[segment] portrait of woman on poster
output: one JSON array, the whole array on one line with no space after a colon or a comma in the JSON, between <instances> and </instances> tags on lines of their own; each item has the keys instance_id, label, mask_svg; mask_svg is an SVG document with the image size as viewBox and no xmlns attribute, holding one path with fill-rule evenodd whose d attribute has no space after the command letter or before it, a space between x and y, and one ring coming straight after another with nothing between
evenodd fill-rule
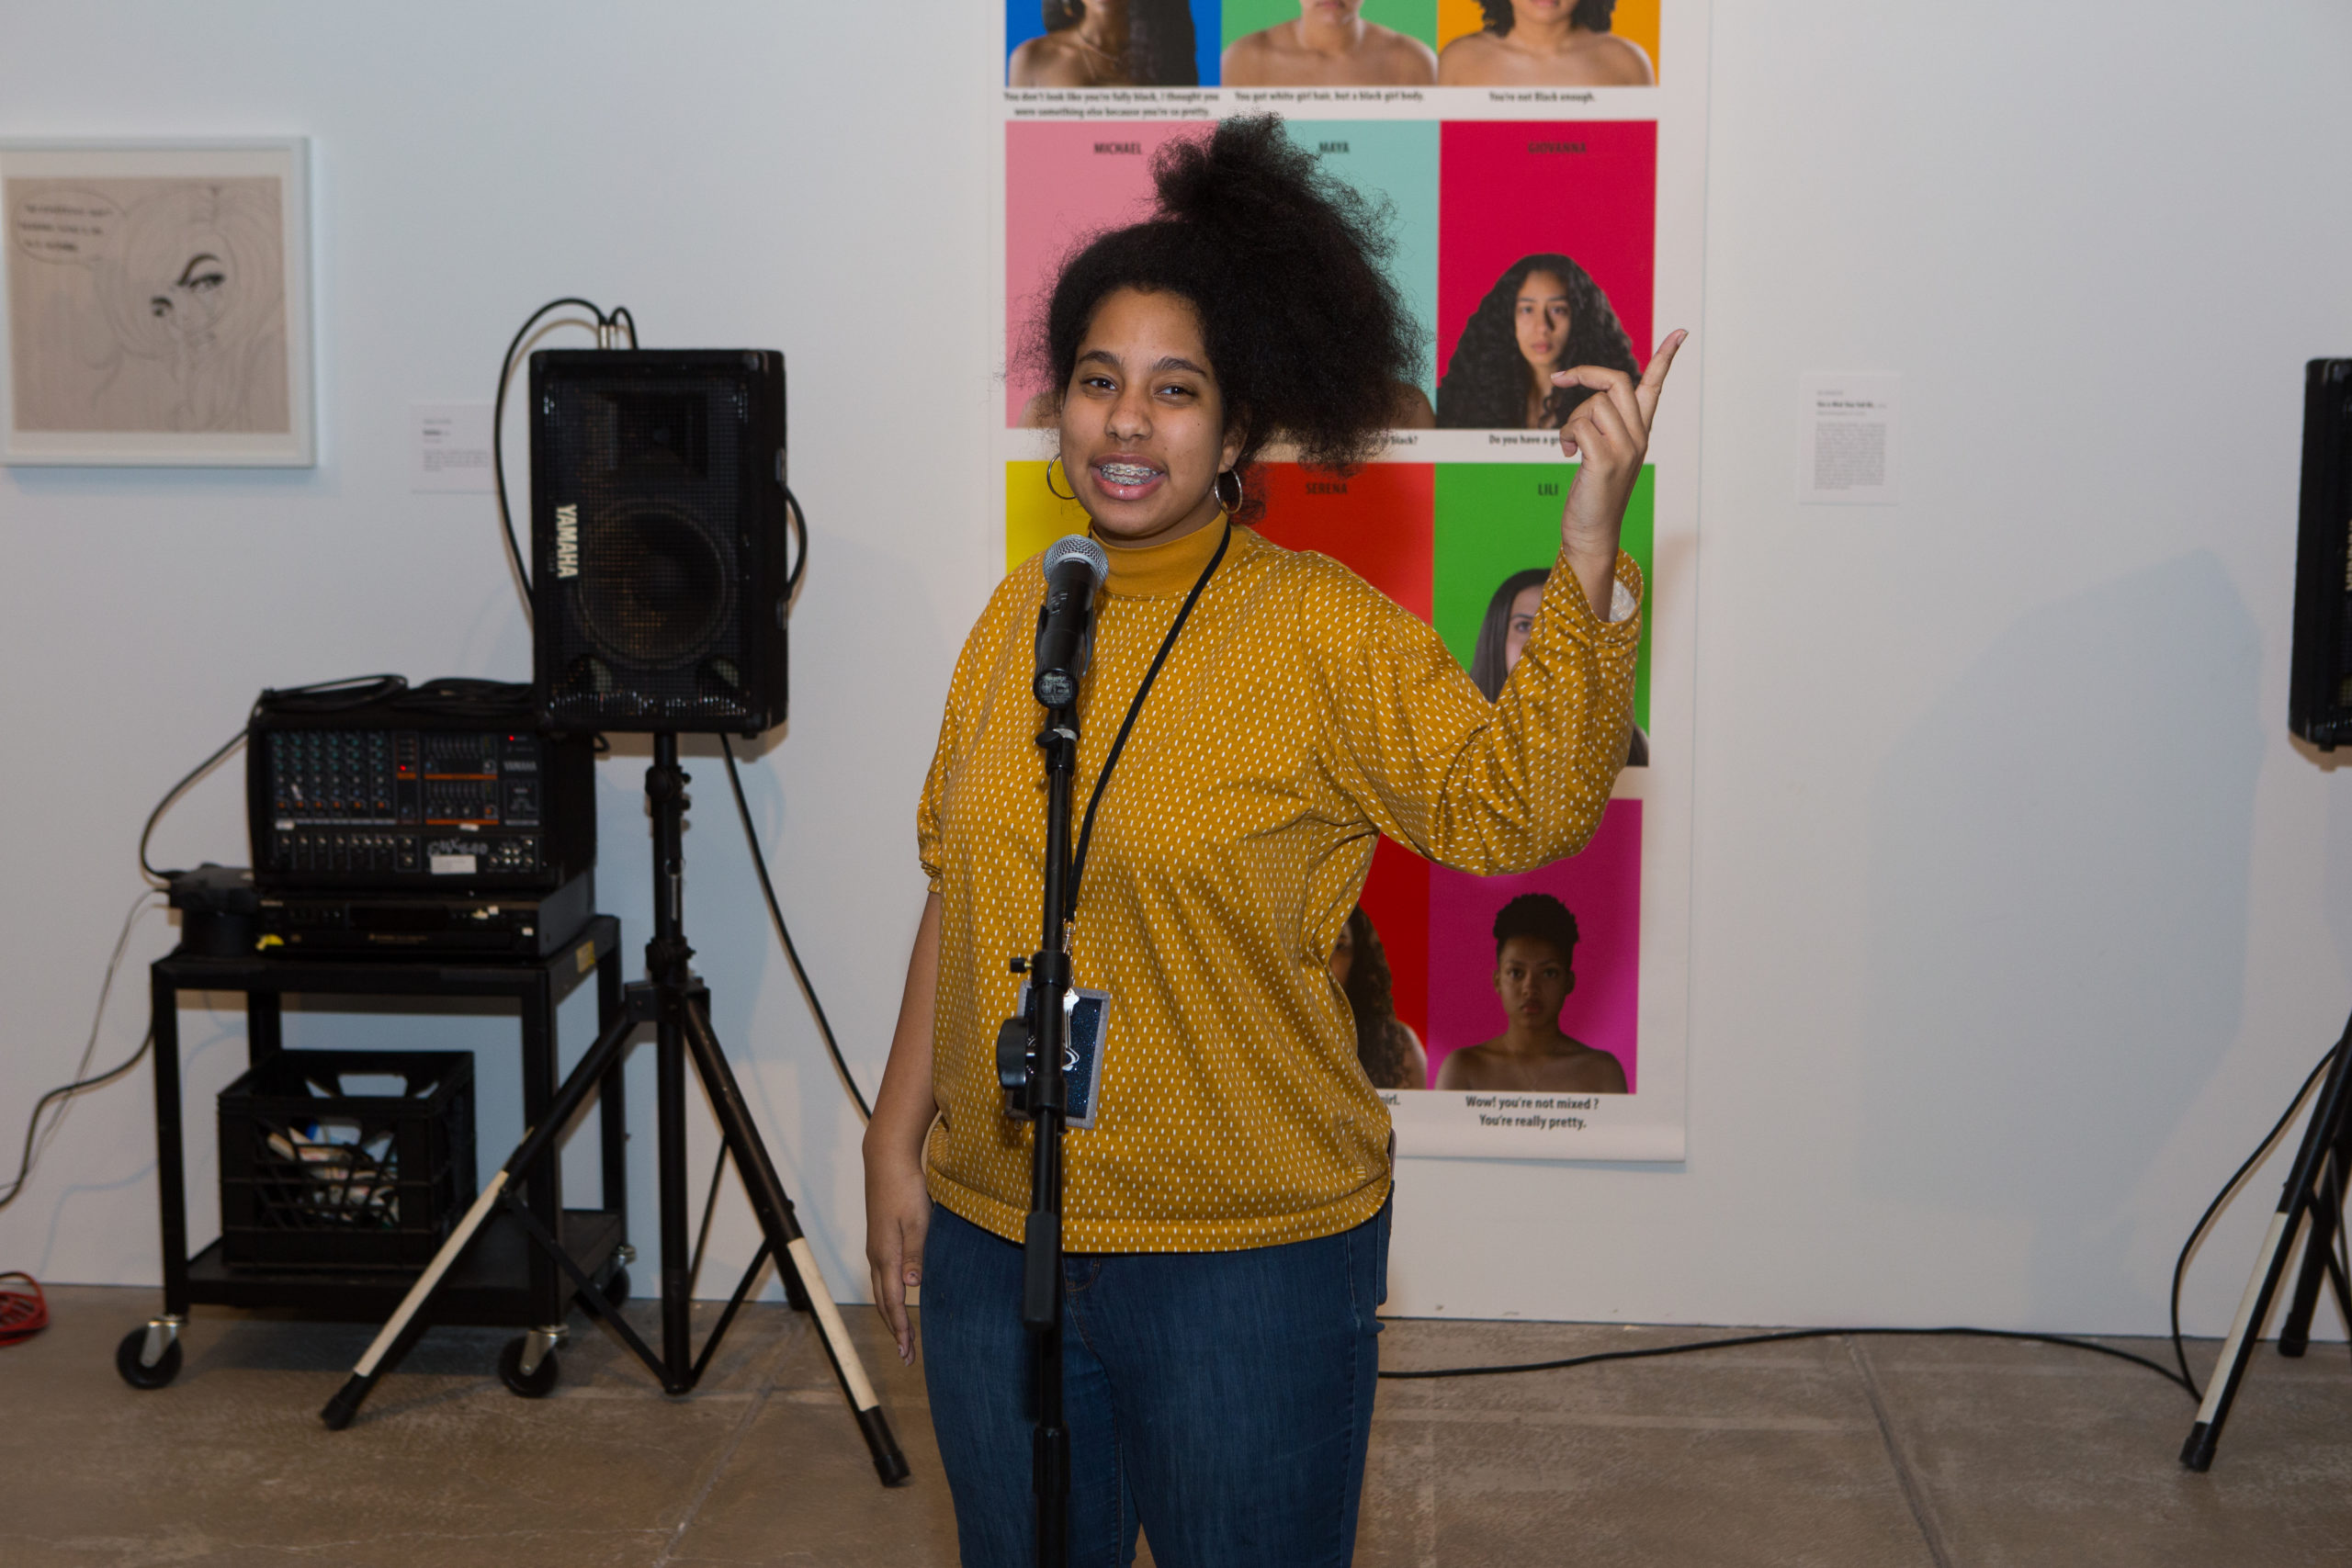
<instances>
[{"instance_id":1,"label":"portrait of woman on poster","mask_svg":"<svg viewBox=\"0 0 2352 1568\"><path fill-rule=\"evenodd\" d=\"M1044 35L1025 40L1013 51L1008 62L1007 85L1014 87L1092 87L1196 85L1198 82L1195 26L1188 0L1042 0Z\"/></svg>"},{"instance_id":2,"label":"portrait of woman on poster","mask_svg":"<svg viewBox=\"0 0 2352 1568\"><path fill-rule=\"evenodd\" d=\"M1437 81L1437 56L1431 49L1418 39L1362 18L1363 0L1300 0L1300 17L1241 36L1223 52L1220 83L1227 86L1365 85L1431 85Z\"/></svg>"},{"instance_id":3,"label":"portrait of woman on poster","mask_svg":"<svg viewBox=\"0 0 2352 1568\"><path fill-rule=\"evenodd\" d=\"M1509 1020L1503 1035L1446 1055L1434 1084L1441 1090L1626 1093L1628 1081L1617 1057L1568 1036L1559 1027L1560 1011L1576 983L1572 959L1580 934L1574 916L1556 897L1535 892L1514 897L1499 910L1492 929L1498 951L1492 984Z\"/></svg>"},{"instance_id":4,"label":"portrait of woman on poster","mask_svg":"<svg viewBox=\"0 0 2352 1568\"><path fill-rule=\"evenodd\" d=\"M1464 324L1439 387L1434 415L1438 427L1471 429L1559 429L1590 392L1581 385L1558 385L1553 378L1566 366L1597 365L1632 374L1638 369L1630 340L1606 294L1581 265L1563 254L1542 253L1522 256L1500 276Z\"/></svg>"},{"instance_id":5,"label":"portrait of woman on poster","mask_svg":"<svg viewBox=\"0 0 2352 1568\"><path fill-rule=\"evenodd\" d=\"M1498 699L1511 671L1517 665L1533 625L1549 575L1548 569L1534 568L1516 571L1504 579L1491 597L1480 625L1470 668L1472 678L1490 702ZM1637 723L1632 729L1625 767L1647 767L1649 761L1646 735Z\"/></svg>"},{"instance_id":6,"label":"portrait of woman on poster","mask_svg":"<svg viewBox=\"0 0 2352 1568\"><path fill-rule=\"evenodd\" d=\"M1610 32L1616 0L1478 0L1485 17L1484 29L1453 39L1439 56L1439 84L1469 86L1538 85L1595 86L1655 85L1655 65L1640 46Z\"/></svg>"},{"instance_id":7,"label":"portrait of woman on poster","mask_svg":"<svg viewBox=\"0 0 2352 1568\"><path fill-rule=\"evenodd\" d=\"M1395 1014L1392 976L1381 941L1368 915L1360 904L1351 912L1334 945L1329 964L1332 977L1347 998L1354 1024L1358 1062L1375 1089L1424 1090L1429 1083L1427 1052L1414 1031Z\"/></svg>"}]
</instances>

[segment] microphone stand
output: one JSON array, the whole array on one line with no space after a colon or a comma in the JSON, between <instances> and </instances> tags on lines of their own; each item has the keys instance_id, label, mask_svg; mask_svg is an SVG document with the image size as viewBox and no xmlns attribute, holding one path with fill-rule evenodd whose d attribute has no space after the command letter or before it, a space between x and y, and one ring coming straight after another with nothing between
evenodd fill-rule
<instances>
[{"instance_id":1,"label":"microphone stand","mask_svg":"<svg viewBox=\"0 0 2352 1568\"><path fill-rule=\"evenodd\" d=\"M1062 1368L1063 1278L1061 1265L1062 1156L1066 1111L1065 1059L1069 1023L1066 1003L1073 981L1066 935L1069 920L1071 801L1079 738L1075 705L1050 708L1036 739L1046 766L1048 791L1040 945L1034 955L1012 958L1011 968L1028 976L1025 1013L1001 1025L997 1046L999 1076L1015 1111L1033 1122L1032 1197L1024 1225L1023 1320L1030 1333L1035 1367L1033 1457L1037 1562L1044 1568L1059 1568L1067 1562L1070 1442L1065 1420Z\"/></svg>"}]
</instances>

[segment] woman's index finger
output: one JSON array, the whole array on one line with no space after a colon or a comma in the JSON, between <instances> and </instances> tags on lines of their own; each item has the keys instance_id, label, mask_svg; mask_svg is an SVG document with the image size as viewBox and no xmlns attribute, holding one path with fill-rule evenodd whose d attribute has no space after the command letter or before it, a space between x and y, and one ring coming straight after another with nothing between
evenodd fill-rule
<instances>
[{"instance_id":1,"label":"woman's index finger","mask_svg":"<svg viewBox=\"0 0 2352 1568\"><path fill-rule=\"evenodd\" d=\"M1645 368L1635 389L1635 395L1645 425L1653 415L1672 361L1689 334L1685 329L1676 329L1660 346Z\"/></svg>"}]
</instances>

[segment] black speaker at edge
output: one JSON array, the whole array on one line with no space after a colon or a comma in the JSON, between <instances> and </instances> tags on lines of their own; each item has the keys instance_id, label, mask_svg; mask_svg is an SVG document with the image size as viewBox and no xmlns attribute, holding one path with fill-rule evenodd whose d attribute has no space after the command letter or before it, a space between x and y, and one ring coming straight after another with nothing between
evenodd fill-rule
<instances>
[{"instance_id":1,"label":"black speaker at edge","mask_svg":"<svg viewBox=\"0 0 2352 1568\"><path fill-rule=\"evenodd\" d=\"M2313 359L2307 364L2298 544L2289 704L2290 730L2325 751L2352 740L2352 359Z\"/></svg>"},{"instance_id":2,"label":"black speaker at edge","mask_svg":"<svg viewBox=\"0 0 2352 1568\"><path fill-rule=\"evenodd\" d=\"M762 350L548 350L530 355L534 665L533 699L541 722L554 730L759 734L782 722L786 712L787 515L786 494L786 378L782 354Z\"/></svg>"}]
</instances>

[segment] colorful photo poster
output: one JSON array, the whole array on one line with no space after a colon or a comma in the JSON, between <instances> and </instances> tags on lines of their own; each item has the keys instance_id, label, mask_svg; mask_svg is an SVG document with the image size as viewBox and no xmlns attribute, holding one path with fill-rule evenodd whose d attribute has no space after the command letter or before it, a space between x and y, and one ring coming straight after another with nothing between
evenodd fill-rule
<instances>
[{"instance_id":1,"label":"colorful photo poster","mask_svg":"<svg viewBox=\"0 0 2352 1568\"><path fill-rule=\"evenodd\" d=\"M1013 567L1089 519L1047 484L1059 409L1031 344L1060 265L1097 234L1151 216L1154 154L1228 114L1278 113L1293 141L1382 215L1392 246L1383 261L1428 348L1382 456L1349 474L1304 468L1278 446L1247 476L1270 542L1332 556L1433 628L1474 687L1491 700L1506 681L1559 547L1562 512L1577 471L1557 445L1577 397L1550 388L1555 368L1598 364L1637 375L1670 330L1690 327L1625 520L1622 542L1645 579L1629 752L1599 826L1579 854L1514 875L1475 877L1382 841L1332 969L1355 1018L1359 1065L1391 1109L1405 1156L1668 1161L1684 1157L1702 229L1706 0L1227 0L1155 11L1171 31L1190 25L1198 79L1155 88L1138 79L1005 87L992 257L999 266L1004 395L989 414L1003 471L1005 564ZM1072 47L1088 39L1080 0L1008 7L1007 57L1018 79L1023 47L1068 31Z\"/></svg>"}]
</instances>

